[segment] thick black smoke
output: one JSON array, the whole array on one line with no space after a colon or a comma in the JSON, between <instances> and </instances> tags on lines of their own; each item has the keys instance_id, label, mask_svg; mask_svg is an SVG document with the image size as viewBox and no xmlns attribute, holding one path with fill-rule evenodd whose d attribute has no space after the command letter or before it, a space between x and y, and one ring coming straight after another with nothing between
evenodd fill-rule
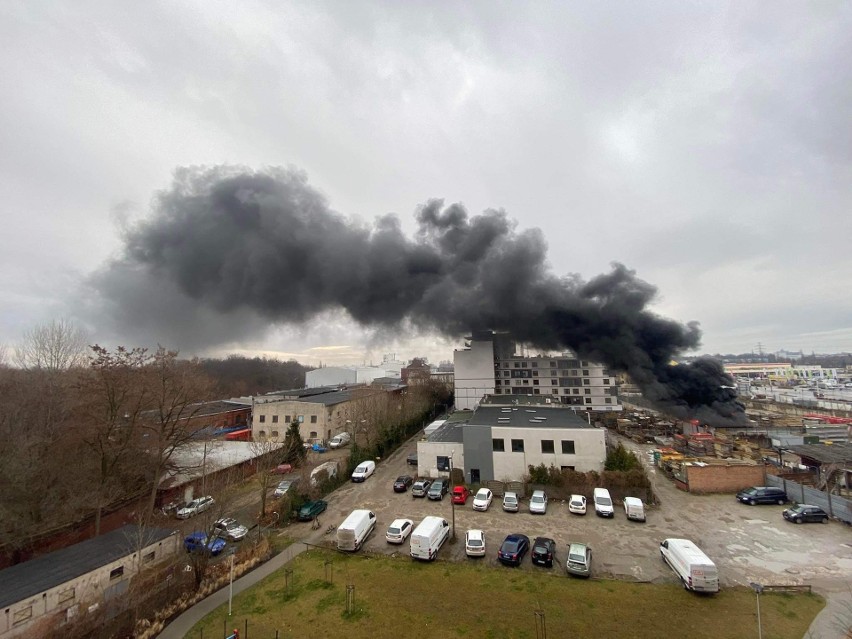
<instances>
[{"instance_id":1,"label":"thick black smoke","mask_svg":"<svg viewBox=\"0 0 852 639\"><path fill-rule=\"evenodd\" d=\"M732 381L715 361L703 360L691 365L669 365L674 355L699 346L700 332L696 323L684 325L646 311L657 290L622 265L587 282L575 277L556 277L546 266L547 245L539 229L519 231L503 211L493 210L471 217L460 204L445 206L441 200L431 200L417 211L418 232L414 238L405 237L395 216L379 217L371 227L360 226L330 210L324 198L309 186L302 172L280 169L253 171L229 167L180 169L171 188L156 195L151 217L126 233L124 258L112 264L98 284L106 295L132 298L143 283L157 282L176 289L209 312L229 316L243 312L274 322L301 323L328 309L343 308L362 325L392 327L404 321L457 338L478 330L510 331L517 341L545 349L571 349L581 356L629 373L647 398L670 411L716 423L744 422L744 415L731 389Z\"/></svg>"}]
</instances>

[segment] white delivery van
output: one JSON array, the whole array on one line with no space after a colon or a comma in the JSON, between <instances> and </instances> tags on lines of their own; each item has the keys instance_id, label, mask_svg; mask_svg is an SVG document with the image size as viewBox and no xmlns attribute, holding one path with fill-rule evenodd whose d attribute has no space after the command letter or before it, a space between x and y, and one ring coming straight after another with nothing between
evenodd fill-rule
<instances>
[{"instance_id":1,"label":"white delivery van","mask_svg":"<svg viewBox=\"0 0 852 639\"><path fill-rule=\"evenodd\" d=\"M412 533L410 537L410 554L412 558L430 561L436 558L438 551L449 535L449 523L445 519L435 516L426 516Z\"/></svg>"},{"instance_id":2,"label":"white delivery van","mask_svg":"<svg viewBox=\"0 0 852 639\"><path fill-rule=\"evenodd\" d=\"M612 500L608 490L604 488L595 488L593 492L593 498L596 515L603 517L614 517L614 512Z\"/></svg>"},{"instance_id":3,"label":"white delivery van","mask_svg":"<svg viewBox=\"0 0 852 639\"><path fill-rule=\"evenodd\" d=\"M636 521L645 522L646 518L643 502L639 498L633 497L625 497L623 503L625 513L628 519Z\"/></svg>"},{"instance_id":4,"label":"white delivery van","mask_svg":"<svg viewBox=\"0 0 852 639\"><path fill-rule=\"evenodd\" d=\"M354 482L362 482L374 473L376 465L374 461L369 460L360 463L353 472L350 479Z\"/></svg>"},{"instance_id":5,"label":"white delivery van","mask_svg":"<svg viewBox=\"0 0 852 639\"><path fill-rule=\"evenodd\" d=\"M686 589L698 592L715 593L719 591L718 571L714 563L690 540L671 538L663 541L660 545L661 554L663 559L680 578Z\"/></svg>"},{"instance_id":6,"label":"white delivery van","mask_svg":"<svg viewBox=\"0 0 852 639\"><path fill-rule=\"evenodd\" d=\"M347 445L351 440L351 435L347 432L342 432L332 437L328 444L329 448L335 449L336 448L340 448Z\"/></svg>"},{"instance_id":7,"label":"white delivery van","mask_svg":"<svg viewBox=\"0 0 852 639\"><path fill-rule=\"evenodd\" d=\"M312 470L310 477L310 483L312 487L318 485L319 477L322 472L326 472L328 480L335 478L337 476L338 468L338 461L330 461L319 465Z\"/></svg>"},{"instance_id":8,"label":"white delivery van","mask_svg":"<svg viewBox=\"0 0 852 639\"><path fill-rule=\"evenodd\" d=\"M376 517L374 513L368 510L363 510L359 509L352 512L337 528L337 545L339 550L352 551L357 551L362 545L371 532L374 530L376 523Z\"/></svg>"}]
</instances>

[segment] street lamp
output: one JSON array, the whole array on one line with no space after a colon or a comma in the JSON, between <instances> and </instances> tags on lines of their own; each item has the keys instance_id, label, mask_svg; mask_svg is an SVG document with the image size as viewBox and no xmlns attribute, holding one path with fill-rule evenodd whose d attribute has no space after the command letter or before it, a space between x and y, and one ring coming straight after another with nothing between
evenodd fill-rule
<instances>
[{"instance_id":1,"label":"street lamp","mask_svg":"<svg viewBox=\"0 0 852 639\"><path fill-rule=\"evenodd\" d=\"M452 538L455 542L456 538L455 513L455 504L453 496L454 492L453 466L454 454L454 449L453 449L449 458L450 464L449 466L450 470L451 498L452 524Z\"/></svg>"},{"instance_id":2,"label":"street lamp","mask_svg":"<svg viewBox=\"0 0 852 639\"><path fill-rule=\"evenodd\" d=\"M230 554L230 579L229 588L228 611L228 616L230 617L232 613L232 605L233 585L234 565L234 561L235 549L231 547Z\"/></svg>"},{"instance_id":3,"label":"street lamp","mask_svg":"<svg viewBox=\"0 0 852 639\"><path fill-rule=\"evenodd\" d=\"M758 639L762 639L762 628L761 624L760 603L760 595L763 591L763 585L755 582L750 582L750 586L756 593L757 611L758 633Z\"/></svg>"}]
</instances>

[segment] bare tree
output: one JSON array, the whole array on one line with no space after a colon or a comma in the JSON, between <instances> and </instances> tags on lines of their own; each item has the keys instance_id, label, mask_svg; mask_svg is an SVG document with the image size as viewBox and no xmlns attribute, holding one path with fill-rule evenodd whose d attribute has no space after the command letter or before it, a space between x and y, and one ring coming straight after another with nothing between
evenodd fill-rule
<instances>
[{"instance_id":1,"label":"bare tree","mask_svg":"<svg viewBox=\"0 0 852 639\"><path fill-rule=\"evenodd\" d=\"M272 473L283 459L282 445L278 442L266 439L251 441L250 449L255 460L256 470L253 481L259 491L260 501L260 508L259 517L261 521L265 517L269 491L279 479L279 475Z\"/></svg>"},{"instance_id":2,"label":"bare tree","mask_svg":"<svg viewBox=\"0 0 852 639\"><path fill-rule=\"evenodd\" d=\"M37 326L25 332L23 340L16 349L15 358L20 367L27 370L33 369L54 372L64 371L84 365L86 360L87 334L68 319L53 320L50 324Z\"/></svg>"}]
</instances>

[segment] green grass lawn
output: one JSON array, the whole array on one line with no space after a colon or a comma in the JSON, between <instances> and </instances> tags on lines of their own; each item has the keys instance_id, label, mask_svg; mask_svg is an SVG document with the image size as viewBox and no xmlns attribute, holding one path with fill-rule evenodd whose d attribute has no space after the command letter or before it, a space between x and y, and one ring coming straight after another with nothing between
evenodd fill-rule
<instances>
[{"instance_id":1,"label":"green grass lawn","mask_svg":"<svg viewBox=\"0 0 852 639\"><path fill-rule=\"evenodd\" d=\"M476 561L420 563L406 557L367 557L363 555L344 555L332 551L312 550L302 554L286 567L292 570L288 589L283 569L233 599L233 614L226 626L243 630L248 619L248 637L271 639L280 631L279 637L355 637L392 638L439 637L536 638L536 610L542 610L548 638L627 637L657 639L661 637L724 638L754 638L757 634L755 593L745 588L729 588L712 597L692 594L677 585L656 585L614 581L581 580L546 572L494 567ZM760 597L763 637L800 639L825 602L819 596L807 594L767 594ZM227 604L206 617L187 634L188 639L220 637L227 614ZM347 584L354 584L354 614L345 614ZM332 584L326 580L326 560L331 560Z\"/></svg>"}]
</instances>

